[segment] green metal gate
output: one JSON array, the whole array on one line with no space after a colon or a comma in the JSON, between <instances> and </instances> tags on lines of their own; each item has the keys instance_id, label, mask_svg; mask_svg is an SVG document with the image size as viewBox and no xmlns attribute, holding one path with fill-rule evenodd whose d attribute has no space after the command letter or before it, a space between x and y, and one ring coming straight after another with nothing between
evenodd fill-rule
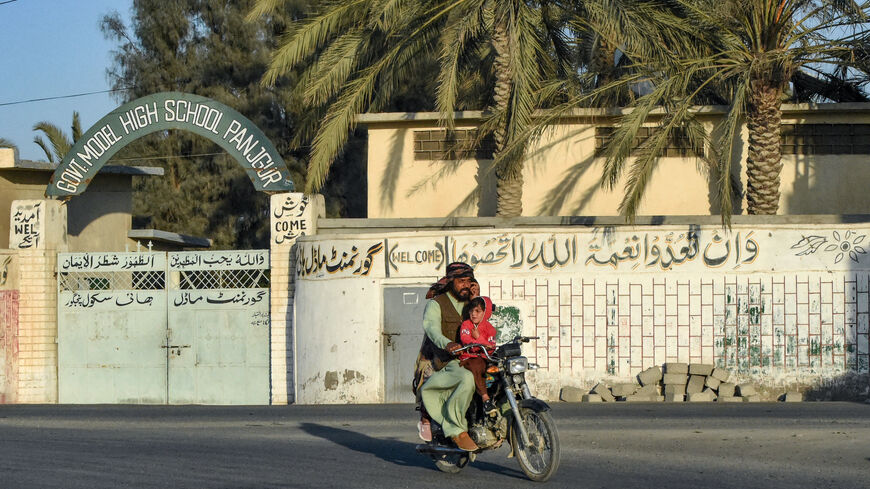
<instances>
[{"instance_id":1,"label":"green metal gate","mask_svg":"<svg viewBox=\"0 0 870 489\"><path fill-rule=\"evenodd\" d=\"M60 403L235 404L269 404L269 256L267 250L209 252L75 253L58 255L58 390Z\"/></svg>"}]
</instances>

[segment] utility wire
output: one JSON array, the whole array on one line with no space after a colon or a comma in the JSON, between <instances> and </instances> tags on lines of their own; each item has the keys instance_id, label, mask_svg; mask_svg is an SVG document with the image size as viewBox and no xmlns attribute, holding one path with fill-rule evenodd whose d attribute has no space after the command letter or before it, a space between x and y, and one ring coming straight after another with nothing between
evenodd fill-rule
<instances>
[{"instance_id":1,"label":"utility wire","mask_svg":"<svg viewBox=\"0 0 870 489\"><path fill-rule=\"evenodd\" d=\"M2 5L14 2L18 0L8 0L0 2L0 5Z\"/></svg>"},{"instance_id":2,"label":"utility wire","mask_svg":"<svg viewBox=\"0 0 870 489\"><path fill-rule=\"evenodd\" d=\"M50 97L45 97L25 100L0 103L0 106L7 106L44 101L51 100L72 98L98 94L129 90L132 88L120 88L116 89L112 89L97 91L74 94ZM9 1L18 1L16 0L6 0Z\"/></svg>"}]
</instances>

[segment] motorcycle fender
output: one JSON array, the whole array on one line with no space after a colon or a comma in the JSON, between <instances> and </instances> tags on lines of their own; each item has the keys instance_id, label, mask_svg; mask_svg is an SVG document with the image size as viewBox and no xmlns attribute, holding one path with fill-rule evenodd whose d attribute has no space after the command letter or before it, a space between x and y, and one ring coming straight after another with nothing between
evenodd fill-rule
<instances>
[{"instance_id":1,"label":"motorcycle fender","mask_svg":"<svg viewBox=\"0 0 870 489\"><path fill-rule=\"evenodd\" d=\"M548 411L552 408L545 402L539 399L535 398L531 398L529 399L524 399L519 402L520 407L530 409L536 412L543 412Z\"/></svg>"},{"instance_id":2,"label":"motorcycle fender","mask_svg":"<svg viewBox=\"0 0 870 489\"><path fill-rule=\"evenodd\" d=\"M548 411L552 408L545 402L536 398L532 398L528 399L519 400L519 407L530 409L536 412L543 412ZM517 436L515 427L513 422L509 422L508 439L510 449L510 453L508 454L508 458L513 458L515 455L513 450L513 446L510 442L510 440L513 436Z\"/></svg>"}]
</instances>

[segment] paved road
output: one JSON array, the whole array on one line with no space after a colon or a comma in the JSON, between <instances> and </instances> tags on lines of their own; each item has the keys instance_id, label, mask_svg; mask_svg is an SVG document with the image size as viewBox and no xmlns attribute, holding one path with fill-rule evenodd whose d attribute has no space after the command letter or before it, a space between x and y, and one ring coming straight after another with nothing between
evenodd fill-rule
<instances>
[{"instance_id":1,"label":"paved road","mask_svg":"<svg viewBox=\"0 0 870 489\"><path fill-rule=\"evenodd\" d=\"M86 406L0 406L0 488L159 488L410 487L476 487L503 488L531 486L505 448L484 454L458 476L438 473L429 460L414 453L415 423L411 406L178 407ZM635 488L854 488L870 488L870 405L853 403L753 404L631 404L611 405L555 405L554 414L562 440L562 462L558 474L544 487Z\"/></svg>"}]
</instances>

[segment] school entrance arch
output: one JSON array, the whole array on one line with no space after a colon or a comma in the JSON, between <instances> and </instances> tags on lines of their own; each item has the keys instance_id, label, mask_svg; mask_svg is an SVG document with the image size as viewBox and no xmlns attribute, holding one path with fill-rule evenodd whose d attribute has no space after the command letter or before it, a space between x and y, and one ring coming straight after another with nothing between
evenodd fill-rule
<instances>
[{"instance_id":1,"label":"school entrance arch","mask_svg":"<svg viewBox=\"0 0 870 489\"><path fill-rule=\"evenodd\" d=\"M99 252L58 254L58 399L60 403L206 404L269 404L272 399L270 287L270 250L246 250L164 253L147 251L133 253ZM148 134L171 129L188 131L214 141L243 167L257 190L274 194L285 193L294 188L289 173L275 147L253 123L233 109L212 99L184 93L166 92L144 97L123 105L102 118L74 144L52 176L45 196L66 199L82 193L102 166L123 147Z\"/></svg>"},{"instance_id":2,"label":"school entrance arch","mask_svg":"<svg viewBox=\"0 0 870 489\"><path fill-rule=\"evenodd\" d=\"M146 96L122 105L102 118L78 139L54 172L46 192L47 197L66 198L81 194L101 168L121 149L135 140L154 132L173 129L188 131L211 140L231 155L245 170L257 190L272 193L289 192L293 190L293 184L285 163L271 141L251 121L229 106L202 96L178 92L163 92Z\"/></svg>"}]
</instances>

